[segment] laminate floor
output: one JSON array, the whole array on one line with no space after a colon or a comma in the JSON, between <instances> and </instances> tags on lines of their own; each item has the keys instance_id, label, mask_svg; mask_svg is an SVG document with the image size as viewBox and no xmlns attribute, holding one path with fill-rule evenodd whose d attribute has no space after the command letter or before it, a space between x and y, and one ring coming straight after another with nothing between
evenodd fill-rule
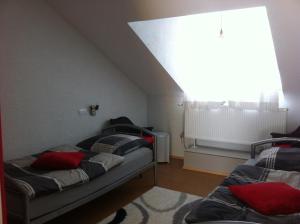
<instances>
[{"instance_id":1,"label":"laminate floor","mask_svg":"<svg viewBox=\"0 0 300 224\"><path fill-rule=\"evenodd\" d=\"M68 223L73 224L95 224L115 211L129 203L153 187L153 171L151 170L147 171L140 177L134 179L99 198L90 202L47 223L48 224L64 224ZM190 171L182 169L183 164L183 160L177 159L171 159L170 164L158 164L158 186L174 190L188 193L201 196L205 196L223 181L224 177L212 174Z\"/></svg>"}]
</instances>

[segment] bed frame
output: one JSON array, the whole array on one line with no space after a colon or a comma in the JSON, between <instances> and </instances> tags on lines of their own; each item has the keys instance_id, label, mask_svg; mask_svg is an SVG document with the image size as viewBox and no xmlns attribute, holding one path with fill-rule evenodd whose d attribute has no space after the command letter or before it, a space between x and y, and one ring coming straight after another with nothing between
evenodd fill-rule
<instances>
[{"instance_id":1,"label":"bed frame","mask_svg":"<svg viewBox=\"0 0 300 224\"><path fill-rule=\"evenodd\" d=\"M8 214L11 219L9 223L36 224L40 224L44 223L65 213L74 209L91 201L116 188L132 179L141 174L147 170L153 167L154 175L154 186L157 182L157 159L156 134L144 128L139 127L134 125L122 124L120 125L113 125L103 129L101 133L108 133L112 134L117 133L122 133L133 134L126 132L119 132L118 129L121 128L126 128L135 131L136 135L141 135L145 134L150 135L154 137L154 142L152 150L153 152L153 159L151 163L146 164L142 168L135 170L128 175L121 177L116 181L111 184L93 192L88 192L86 196L69 204L66 204L63 206L50 211L36 218L32 219L30 216L31 203L30 199L26 195L22 193L22 190L17 187L13 184L8 181L5 182L6 188L7 200ZM53 197L57 197L54 194Z\"/></svg>"},{"instance_id":2,"label":"bed frame","mask_svg":"<svg viewBox=\"0 0 300 224\"><path fill-rule=\"evenodd\" d=\"M265 149L263 146L266 145L271 145L275 143L283 142L288 143L296 143L294 142L300 143L300 138L282 137L280 138L273 138L260 141L252 143L251 146L251 159L249 160L254 160L256 155ZM256 222L239 221L235 221L225 220L223 221L210 221L200 222L197 224L260 224ZM249 163L248 166L249 164L253 165L254 164Z\"/></svg>"},{"instance_id":3,"label":"bed frame","mask_svg":"<svg viewBox=\"0 0 300 224\"><path fill-rule=\"evenodd\" d=\"M259 146L262 146L268 144L272 144L280 142L293 143L297 142L300 143L300 138L293 138L287 137L284 137L280 138L273 138L260 141L256 142L251 144L251 159L255 159L256 154L261 152L262 150L263 152L263 148L259 148Z\"/></svg>"},{"instance_id":4,"label":"bed frame","mask_svg":"<svg viewBox=\"0 0 300 224\"><path fill-rule=\"evenodd\" d=\"M103 129L102 133L107 133L111 134L118 133L122 133L133 134L123 131L118 131L118 129L127 128L135 131L135 135L141 135L145 134L150 135L154 137L153 152L153 161L142 168L134 171L129 175L122 177L117 181L112 184L105 187L95 192L91 192L85 197L70 204L68 204L53 211L49 211L49 212L39 217L34 219L30 219L30 200L25 194L19 193L23 191L21 191L10 183L6 181L7 197L10 201L9 204L17 209L11 213L8 211L9 215L15 218L20 221L17 223L32 224L40 224L50 220L57 217L82 205L93 200L98 197L112 190L139 175L148 169L153 167L154 175L154 186L157 182L157 152L156 141L157 141L155 133L144 128L139 127L134 125L122 124L120 125L113 125ZM251 144L251 158L255 160L255 155L259 152L263 150L260 146L281 142L300 142L300 138L289 138L286 137L282 138L268 139ZM201 224L246 224L254 224L253 222L249 222L233 221L219 221L201 222Z\"/></svg>"},{"instance_id":5,"label":"bed frame","mask_svg":"<svg viewBox=\"0 0 300 224\"><path fill-rule=\"evenodd\" d=\"M128 124L120 124L116 125L112 125L102 130L102 133L108 133L112 134L116 133L133 134L131 133L119 131L116 129L121 128L130 128L130 129L138 131L138 136L143 136L144 134L153 136L154 137L153 152L153 156L154 160L153 162L154 180L154 185L158 184L157 183L157 138L156 133L149 130L145 128L134 125Z\"/></svg>"}]
</instances>

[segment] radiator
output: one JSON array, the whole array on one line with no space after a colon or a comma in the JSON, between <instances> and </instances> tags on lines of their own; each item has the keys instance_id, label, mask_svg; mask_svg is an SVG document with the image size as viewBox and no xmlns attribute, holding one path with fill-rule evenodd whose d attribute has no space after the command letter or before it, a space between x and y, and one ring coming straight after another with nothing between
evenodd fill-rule
<instances>
[{"instance_id":1,"label":"radiator","mask_svg":"<svg viewBox=\"0 0 300 224\"><path fill-rule=\"evenodd\" d=\"M225 107L215 109L201 109L185 108L185 137L187 138L208 141L230 143L248 145L256 141L268 138L270 138L270 133L275 132L286 133L286 128L287 110L269 111L246 110L242 110Z\"/></svg>"}]
</instances>

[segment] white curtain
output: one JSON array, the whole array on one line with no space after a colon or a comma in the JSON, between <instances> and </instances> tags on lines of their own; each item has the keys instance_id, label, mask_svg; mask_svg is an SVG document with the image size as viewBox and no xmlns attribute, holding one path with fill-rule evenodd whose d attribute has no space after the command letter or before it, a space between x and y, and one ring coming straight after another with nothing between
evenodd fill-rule
<instances>
[{"instance_id":1,"label":"white curtain","mask_svg":"<svg viewBox=\"0 0 300 224\"><path fill-rule=\"evenodd\" d=\"M223 101L202 101L192 100L187 97L186 96L184 100L185 102L185 107L191 109L217 109L223 107L227 107L235 109L257 110L262 111L277 111L284 106L282 102L281 103L283 96L279 96L283 93L279 92L276 92L261 94L259 99L256 100L258 101L244 101L242 100L240 101L228 99Z\"/></svg>"}]
</instances>

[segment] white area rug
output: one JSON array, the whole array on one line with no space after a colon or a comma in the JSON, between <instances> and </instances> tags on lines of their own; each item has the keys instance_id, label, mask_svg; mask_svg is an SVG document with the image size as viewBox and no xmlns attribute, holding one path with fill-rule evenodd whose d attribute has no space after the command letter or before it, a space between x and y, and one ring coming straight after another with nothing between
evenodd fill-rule
<instances>
[{"instance_id":1,"label":"white area rug","mask_svg":"<svg viewBox=\"0 0 300 224\"><path fill-rule=\"evenodd\" d=\"M153 188L123 208L119 210L97 224L120 224L118 223L127 224L181 224L185 223L184 220L185 216L189 213L193 204L196 200L201 199L201 197L158 187L153 187Z\"/></svg>"}]
</instances>

